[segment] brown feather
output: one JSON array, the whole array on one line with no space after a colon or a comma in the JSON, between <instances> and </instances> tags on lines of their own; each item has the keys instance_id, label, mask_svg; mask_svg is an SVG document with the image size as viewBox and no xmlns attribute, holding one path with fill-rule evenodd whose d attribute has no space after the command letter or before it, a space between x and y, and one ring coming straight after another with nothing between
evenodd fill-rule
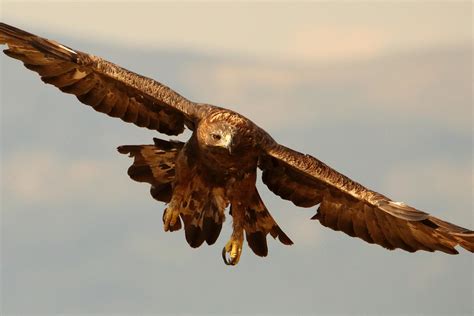
<instances>
[{"instance_id":1,"label":"brown feather","mask_svg":"<svg viewBox=\"0 0 474 316\"><path fill-rule=\"evenodd\" d=\"M175 163L178 154L184 145L182 142L169 142L157 139L155 139L155 145L126 145L118 147L118 151L123 154L127 154L135 159L132 165L128 170L129 176L134 180L140 182L146 182L152 185L151 194L154 198L160 201L167 202L171 201L171 184L174 179L174 175L172 175L167 171L175 168ZM164 164L168 168L163 168Z\"/></svg>"},{"instance_id":2,"label":"brown feather","mask_svg":"<svg viewBox=\"0 0 474 316\"><path fill-rule=\"evenodd\" d=\"M321 224L335 230L340 230L351 236L360 238L370 243L376 243L388 249L400 248L412 252L419 250L432 251L437 250L452 254L458 253L455 248L458 244L472 253L474 248L474 233L467 229L448 223L403 203L395 202L380 194L370 190L344 176L313 157L302 154L277 144L269 138L264 138L265 154L261 157L259 166L263 171L263 182L276 194L293 202L297 205L316 203L320 203L317 214L311 219L318 219ZM303 198L306 194L307 200Z\"/></svg>"},{"instance_id":3,"label":"brown feather","mask_svg":"<svg viewBox=\"0 0 474 316\"><path fill-rule=\"evenodd\" d=\"M198 114L199 106L186 99L166 86L154 80L136 74L98 57L72 49L60 44L23 31L0 22L0 44L7 44L9 48L3 51L7 56L17 59L23 62L27 68L38 73L44 82L55 86L64 92L76 95L81 102L90 105L98 111L134 124L171 135L176 135L184 131L184 119L194 120ZM110 93L119 96L119 100L110 101Z\"/></svg>"},{"instance_id":4,"label":"brown feather","mask_svg":"<svg viewBox=\"0 0 474 316\"><path fill-rule=\"evenodd\" d=\"M250 248L259 256L267 256L268 252L268 249L266 237L269 233L274 238L286 245L294 244L289 237L282 231L269 212L260 197L256 188L254 188L252 196L248 197L243 203L242 207L245 209L244 222L244 228L247 242Z\"/></svg>"},{"instance_id":5,"label":"brown feather","mask_svg":"<svg viewBox=\"0 0 474 316\"><path fill-rule=\"evenodd\" d=\"M163 163L159 166L170 176L175 177L173 184L173 195L168 207L179 210L180 215L184 222L185 234L186 239L189 245L195 248L200 246L204 241L211 246L216 241L220 233L225 218L224 211L229 203L225 194L224 188L219 187L212 183L204 176L203 166L192 159L195 149L192 143L188 142L179 153L175 163L177 168L172 168L169 164ZM155 140L156 144L162 148L167 146L160 140ZM174 174L174 169L179 170L176 176ZM173 169L173 173L169 172Z\"/></svg>"}]
</instances>

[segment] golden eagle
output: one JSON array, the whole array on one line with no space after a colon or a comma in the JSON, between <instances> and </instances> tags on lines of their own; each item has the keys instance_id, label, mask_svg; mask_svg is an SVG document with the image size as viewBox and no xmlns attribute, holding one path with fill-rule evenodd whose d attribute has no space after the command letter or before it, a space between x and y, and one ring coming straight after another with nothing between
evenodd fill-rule
<instances>
[{"instance_id":1,"label":"golden eagle","mask_svg":"<svg viewBox=\"0 0 474 316\"><path fill-rule=\"evenodd\" d=\"M0 22L0 44L7 44L6 55L22 61L27 68L38 73L43 81L77 97L79 101L98 111L136 125L170 135L180 134L187 127L194 133L186 143L156 139L152 145L139 145L119 146L119 152L134 157L134 162L127 172L133 180L151 183L151 194L156 200L168 203L163 215L164 231L175 231L184 226L186 240L191 247L198 247L205 242L210 245L216 242L225 219L225 210L230 205L229 212L233 219L233 232L222 252L225 264L238 264L245 238L250 248L259 256L266 256L268 251L266 238L269 234L287 246L293 243L280 228L265 206L255 186L258 167L262 170L263 181L273 193L302 207L320 206L313 218L323 225L388 249L400 248L410 252L419 250L432 251L437 250L452 254L457 254L456 246L460 245L470 252L474 252L474 232L439 219L400 202L393 201L383 195L368 189L334 170L314 157L297 152L275 142L269 134L248 119L237 113L220 107L190 101L161 83L131 72L101 58L37 36Z\"/></svg>"}]
</instances>

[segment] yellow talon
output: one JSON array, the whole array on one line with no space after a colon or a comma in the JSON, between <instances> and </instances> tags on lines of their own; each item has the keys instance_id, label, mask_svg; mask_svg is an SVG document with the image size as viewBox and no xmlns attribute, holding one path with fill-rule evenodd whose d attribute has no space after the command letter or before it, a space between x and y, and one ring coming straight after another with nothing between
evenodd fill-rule
<instances>
[{"instance_id":1,"label":"yellow talon","mask_svg":"<svg viewBox=\"0 0 474 316\"><path fill-rule=\"evenodd\" d=\"M239 262L242 251L243 240L239 239L234 239L232 236L231 238L227 243L223 249L222 252L222 256L224 261L226 265L235 265ZM229 254L229 258L228 259L227 254Z\"/></svg>"},{"instance_id":2,"label":"yellow talon","mask_svg":"<svg viewBox=\"0 0 474 316\"><path fill-rule=\"evenodd\" d=\"M164 231L166 232L170 230L177 222L179 219L179 214L180 214L179 210L171 209L173 208L168 207L164 212L163 217Z\"/></svg>"}]
</instances>

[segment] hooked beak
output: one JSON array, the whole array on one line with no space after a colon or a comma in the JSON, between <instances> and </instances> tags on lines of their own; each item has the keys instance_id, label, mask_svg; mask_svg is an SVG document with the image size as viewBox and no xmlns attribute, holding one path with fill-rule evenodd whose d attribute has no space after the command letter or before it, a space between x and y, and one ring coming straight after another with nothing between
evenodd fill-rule
<instances>
[{"instance_id":1,"label":"hooked beak","mask_svg":"<svg viewBox=\"0 0 474 316\"><path fill-rule=\"evenodd\" d=\"M233 142L232 135L228 134L227 134L223 140L223 147L228 151L230 155L232 154L233 146Z\"/></svg>"}]
</instances>

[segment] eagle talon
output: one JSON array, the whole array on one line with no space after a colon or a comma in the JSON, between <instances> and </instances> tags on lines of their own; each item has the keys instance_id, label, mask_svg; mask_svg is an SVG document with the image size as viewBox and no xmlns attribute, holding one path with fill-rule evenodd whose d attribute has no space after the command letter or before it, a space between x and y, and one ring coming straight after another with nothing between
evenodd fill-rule
<instances>
[{"instance_id":1,"label":"eagle talon","mask_svg":"<svg viewBox=\"0 0 474 316\"><path fill-rule=\"evenodd\" d=\"M226 265L235 265L233 264L232 264L230 259L228 259L226 255L227 251L226 253L226 249L227 248L223 247L222 252L222 256L223 260Z\"/></svg>"},{"instance_id":2,"label":"eagle talon","mask_svg":"<svg viewBox=\"0 0 474 316\"><path fill-rule=\"evenodd\" d=\"M242 251L242 247L243 241L239 240L235 240L231 238L226 245L222 250L222 257L226 265L230 265L235 266L239 262ZM228 256L226 255L229 254Z\"/></svg>"},{"instance_id":3,"label":"eagle talon","mask_svg":"<svg viewBox=\"0 0 474 316\"><path fill-rule=\"evenodd\" d=\"M163 218L164 230L165 232L174 230L175 226L179 220L179 216L180 214L179 210L177 210L169 207L167 208L166 208L163 214Z\"/></svg>"}]
</instances>

